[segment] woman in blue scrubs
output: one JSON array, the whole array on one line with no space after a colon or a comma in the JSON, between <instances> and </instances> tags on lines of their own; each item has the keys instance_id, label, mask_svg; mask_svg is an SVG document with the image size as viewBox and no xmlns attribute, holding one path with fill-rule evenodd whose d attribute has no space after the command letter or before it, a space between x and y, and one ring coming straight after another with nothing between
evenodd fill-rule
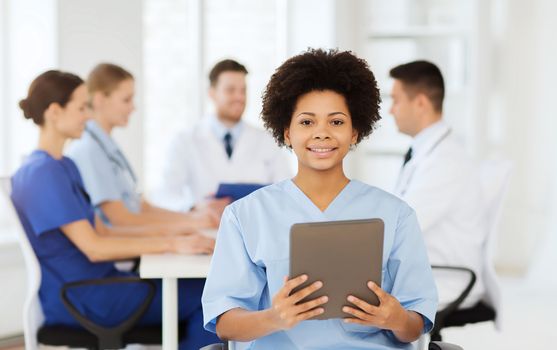
<instances>
[{"instance_id":1,"label":"woman in blue scrubs","mask_svg":"<svg viewBox=\"0 0 557 350\"><path fill-rule=\"evenodd\" d=\"M437 304L437 294L425 247L414 211L401 200L379 189L345 177L342 163L349 150L370 134L379 118L379 93L375 79L366 62L347 52L311 50L286 61L271 78L263 98L263 120L279 144L292 148L298 159L298 172L294 178L261 189L227 207L223 215L211 267L202 299L206 329L217 333L221 338L239 341L252 341L251 349L411 349L410 343L432 328ZM323 296L300 304L298 302L321 288L324 283L316 281L306 288L291 294L292 290L312 276L287 276L289 264L289 232L293 223L381 218L385 225L382 289L370 281L367 286L380 300L379 306L373 306L353 296L348 296L345 319L311 320L327 308L327 297Z\"/></svg>"},{"instance_id":2,"label":"woman in blue scrubs","mask_svg":"<svg viewBox=\"0 0 557 350\"><path fill-rule=\"evenodd\" d=\"M136 276L135 274L116 270L112 261L135 257L148 253L186 253L207 254L213 251L213 240L198 235L182 236L162 236L140 227L128 228L106 227L96 217L77 168L69 158L63 156L63 147L67 140L79 138L83 131L88 117L88 94L83 81L73 74L57 71L48 71L36 78L29 88L28 95L20 104L26 118L31 119L40 127L39 147L30 155L12 178L12 198L18 214L41 266L42 279L39 293L46 324L52 325L57 324L79 326L63 305L60 296L61 287L68 282L117 276ZM70 297L85 316L104 326L112 326L131 313L143 301L146 292L141 285L120 284L115 285L83 287L72 291ZM179 318L187 321L188 329L182 347L187 349L196 348L219 340L214 335L203 330L200 298L205 280L183 280L179 285L181 297L186 298L179 306ZM156 296L139 324L161 324L161 283L157 282Z\"/></svg>"}]
</instances>

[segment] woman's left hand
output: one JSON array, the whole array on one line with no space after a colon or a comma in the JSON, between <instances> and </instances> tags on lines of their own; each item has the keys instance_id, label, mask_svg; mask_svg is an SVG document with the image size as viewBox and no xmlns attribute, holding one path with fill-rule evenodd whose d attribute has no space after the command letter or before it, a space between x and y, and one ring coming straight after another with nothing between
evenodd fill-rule
<instances>
[{"instance_id":1,"label":"woman's left hand","mask_svg":"<svg viewBox=\"0 0 557 350\"><path fill-rule=\"evenodd\" d=\"M372 305L352 295L347 296L347 300L356 307L344 306L342 310L352 316L344 319L345 322L376 327L383 329L395 331L405 328L408 317L407 311L402 307L398 300L371 281L367 283L368 288L376 294L379 300L379 306Z\"/></svg>"}]
</instances>

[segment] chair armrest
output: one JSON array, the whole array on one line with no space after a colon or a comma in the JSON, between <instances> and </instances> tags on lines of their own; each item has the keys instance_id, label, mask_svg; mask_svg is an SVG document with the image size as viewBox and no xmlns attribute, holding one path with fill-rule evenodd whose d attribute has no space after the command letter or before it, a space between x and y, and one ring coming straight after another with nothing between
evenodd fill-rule
<instances>
[{"instance_id":1,"label":"chair armrest","mask_svg":"<svg viewBox=\"0 0 557 350\"><path fill-rule=\"evenodd\" d=\"M441 340L440 334L440 330L444 328L445 322L445 318L450 314L458 309L458 308L464 301L471 291L477 279L477 277L474 271L466 267L450 266L432 265L432 269L465 272L470 275L470 279L468 283L460 295L454 300L450 303L444 308L436 313L436 317L434 327L430 332L433 340Z\"/></svg>"},{"instance_id":2,"label":"chair armrest","mask_svg":"<svg viewBox=\"0 0 557 350\"><path fill-rule=\"evenodd\" d=\"M430 342L428 350L463 350L463 348L457 345L443 342L435 341L434 342Z\"/></svg>"},{"instance_id":3,"label":"chair armrest","mask_svg":"<svg viewBox=\"0 0 557 350\"><path fill-rule=\"evenodd\" d=\"M61 290L61 298L64 305L68 311L77 321L77 322L87 330L97 336L99 343L99 348L103 349L108 348L123 348L122 335L132 328L146 312L153 299L155 292L155 284L151 281L142 279L138 277L108 277L110 278L95 279L73 282L64 284ZM142 304L126 319L119 324L110 328L99 325L82 315L77 308L73 305L68 296L68 291L73 288L87 286L98 286L110 284L123 284L125 283L138 283L145 284L148 288L148 292Z\"/></svg>"},{"instance_id":4,"label":"chair armrest","mask_svg":"<svg viewBox=\"0 0 557 350\"><path fill-rule=\"evenodd\" d=\"M468 283L462 292L455 300L450 303L443 309L438 312L438 314L442 313L446 315L456 310L463 302L471 291L477 279L476 275L474 271L466 267L448 266L432 265L432 269L444 270L455 271L466 272L470 275L470 279Z\"/></svg>"}]
</instances>

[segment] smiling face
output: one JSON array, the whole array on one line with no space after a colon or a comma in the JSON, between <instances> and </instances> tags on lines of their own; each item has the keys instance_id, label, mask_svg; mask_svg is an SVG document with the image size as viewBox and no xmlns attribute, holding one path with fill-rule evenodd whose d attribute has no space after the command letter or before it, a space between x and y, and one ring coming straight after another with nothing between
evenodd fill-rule
<instances>
[{"instance_id":1,"label":"smiling face","mask_svg":"<svg viewBox=\"0 0 557 350\"><path fill-rule=\"evenodd\" d=\"M342 161L350 149L351 145L356 143L358 133L353 129L350 113L344 96L329 90L323 91L313 91L300 96L297 101L290 123L284 134L286 144L291 146L298 159L299 171L310 170L321 171L342 170Z\"/></svg>"},{"instance_id":2,"label":"smiling face","mask_svg":"<svg viewBox=\"0 0 557 350\"><path fill-rule=\"evenodd\" d=\"M219 119L225 123L233 125L240 121L246 105L246 75L244 72L230 71L226 71L221 73L218 77L215 85L210 88L209 94L215 105L216 111Z\"/></svg>"}]
</instances>

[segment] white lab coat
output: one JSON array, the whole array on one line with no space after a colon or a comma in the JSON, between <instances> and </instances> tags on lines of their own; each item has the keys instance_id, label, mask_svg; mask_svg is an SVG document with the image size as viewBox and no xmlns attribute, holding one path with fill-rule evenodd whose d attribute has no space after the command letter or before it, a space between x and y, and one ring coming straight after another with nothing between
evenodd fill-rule
<instances>
[{"instance_id":1,"label":"white lab coat","mask_svg":"<svg viewBox=\"0 0 557 350\"><path fill-rule=\"evenodd\" d=\"M289 178L292 174L286 151L279 148L271 136L265 131L258 129L243 122L238 139L234 141L232 157L229 159L226 153L223 141L215 134L213 126L216 121L214 116L206 116L197 123L192 129L180 132L171 142L163 171L161 184L155 198L158 204L167 208L177 210L186 210L193 205L216 193L219 183L252 183L271 184Z\"/></svg>"},{"instance_id":2,"label":"white lab coat","mask_svg":"<svg viewBox=\"0 0 557 350\"><path fill-rule=\"evenodd\" d=\"M482 245L488 233L487 223L483 214L485 206L480 187L478 166L467 156L464 149L448 126L442 120L429 127L416 136L412 144L413 157L402 169L394 192L405 200L416 211L426 244L431 265L447 265L468 267L477 274L476 284L463 305L465 307L472 306L480 299L484 292L484 286L482 282ZM441 273L435 272L438 287L440 308L453 299L463 290L469 275Z\"/></svg>"}]
</instances>

